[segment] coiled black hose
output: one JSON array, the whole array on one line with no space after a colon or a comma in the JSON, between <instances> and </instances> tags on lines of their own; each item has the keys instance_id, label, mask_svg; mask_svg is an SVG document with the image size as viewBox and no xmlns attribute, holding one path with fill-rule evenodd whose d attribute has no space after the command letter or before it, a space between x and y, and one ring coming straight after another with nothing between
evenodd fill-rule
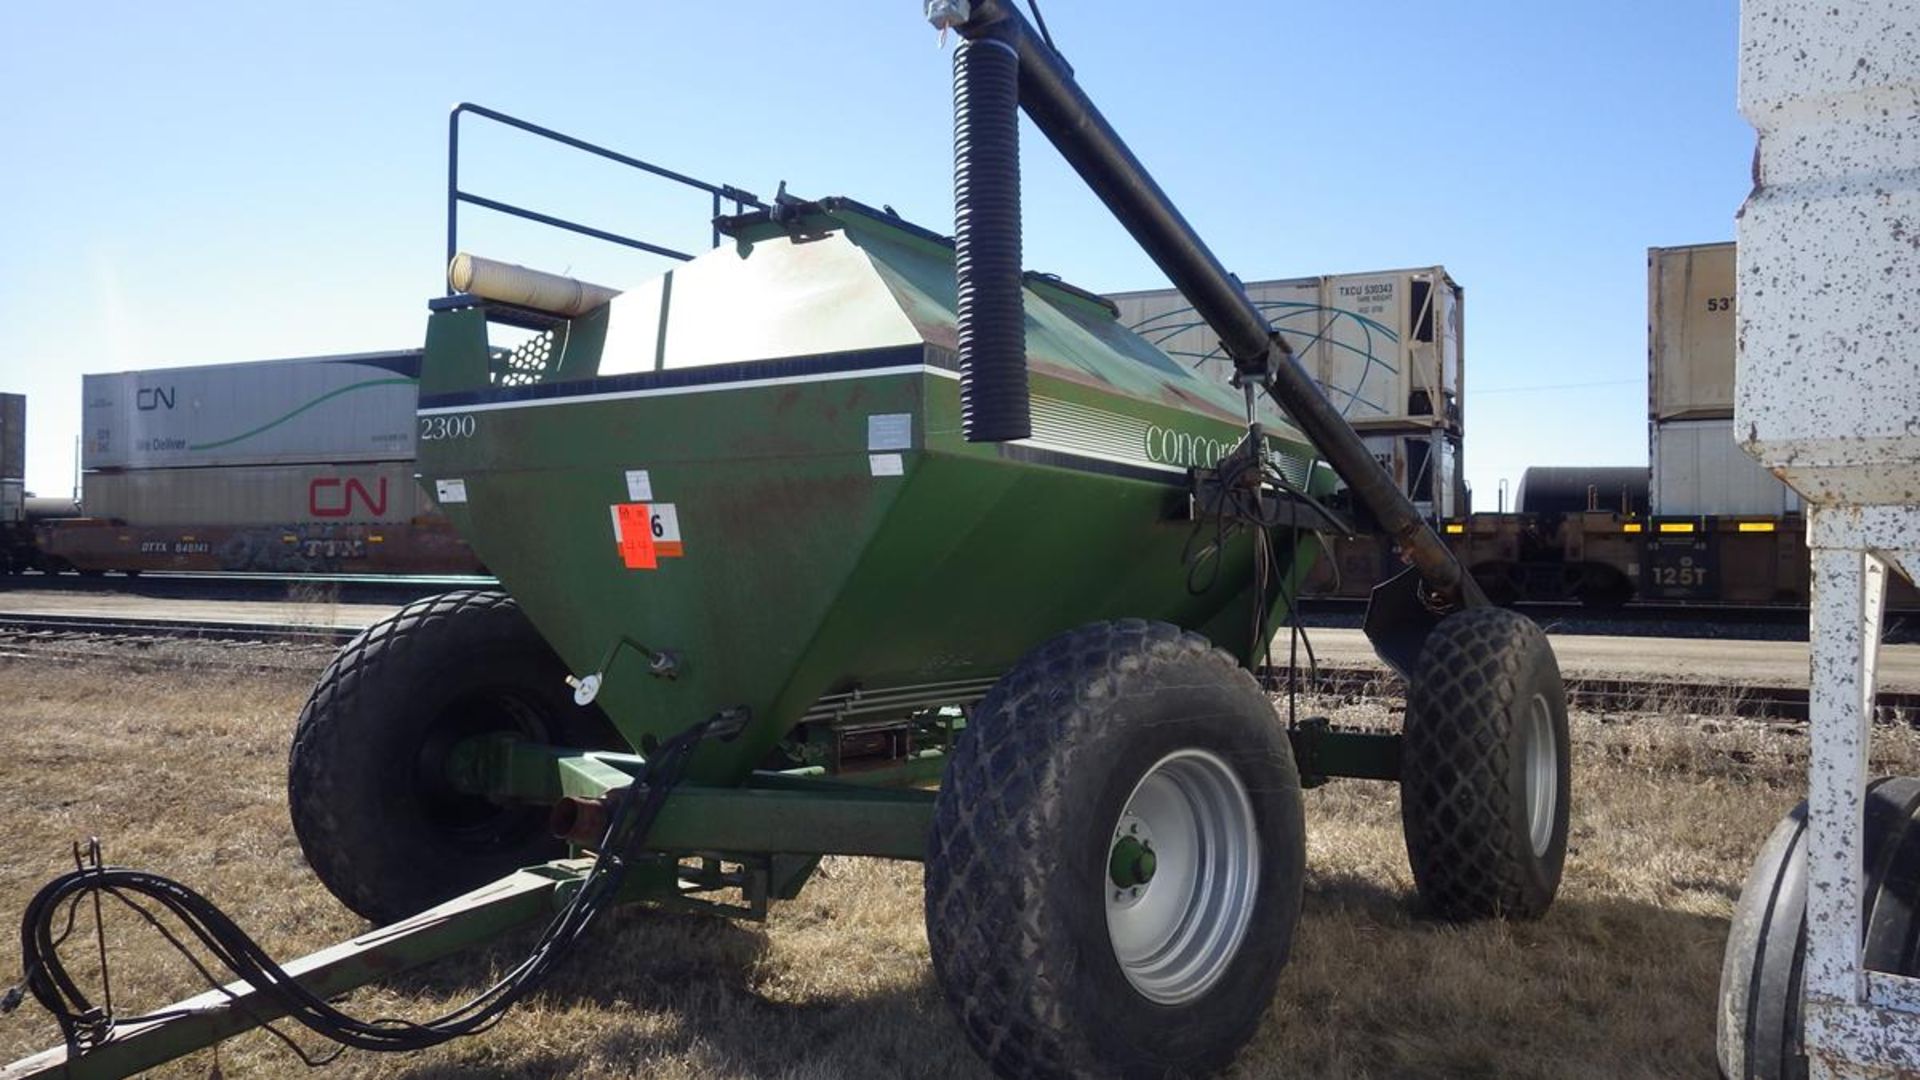
<instances>
[{"instance_id":1,"label":"coiled black hose","mask_svg":"<svg viewBox=\"0 0 1920 1080\"><path fill-rule=\"evenodd\" d=\"M1000 442L1031 436L1026 357L1021 247L1017 56L1010 45L990 37L962 42L954 56L957 331L963 435L969 442Z\"/></svg>"},{"instance_id":2,"label":"coiled black hose","mask_svg":"<svg viewBox=\"0 0 1920 1080\"><path fill-rule=\"evenodd\" d=\"M594 863L568 904L554 917L528 957L497 982L466 1003L433 1019L418 1022L395 1018L362 1019L347 1014L299 984L257 943L203 895L161 875L119 867L87 866L56 878L35 895L22 918L21 935L26 989L58 1020L69 1047L78 1054L110 1037L115 1027L165 1019L180 1014L166 1011L130 1017L114 1015L110 1006L95 1005L72 977L59 957L59 946L71 933L79 900L104 895L127 906L177 948L213 987L222 985L159 917L169 913L216 961L295 1021L344 1046L373 1051L414 1051L485 1030L542 983L578 943L599 915L617 901L627 868L648 857L641 845L697 744L711 736L729 737L738 731L736 720L715 718L682 732L659 747L624 798L619 799ZM18 988L8 994L9 1003L18 1003Z\"/></svg>"}]
</instances>

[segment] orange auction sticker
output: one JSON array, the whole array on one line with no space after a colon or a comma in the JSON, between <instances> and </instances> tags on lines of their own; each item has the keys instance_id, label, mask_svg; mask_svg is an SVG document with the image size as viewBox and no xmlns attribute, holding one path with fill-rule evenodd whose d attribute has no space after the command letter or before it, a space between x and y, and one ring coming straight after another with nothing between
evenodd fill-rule
<instances>
[{"instance_id":1,"label":"orange auction sticker","mask_svg":"<svg viewBox=\"0 0 1920 1080\"><path fill-rule=\"evenodd\" d=\"M616 526L620 553L626 567L630 569L656 569L657 563L651 513L647 503L628 503L615 506Z\"/></svg>"}]
</instances>

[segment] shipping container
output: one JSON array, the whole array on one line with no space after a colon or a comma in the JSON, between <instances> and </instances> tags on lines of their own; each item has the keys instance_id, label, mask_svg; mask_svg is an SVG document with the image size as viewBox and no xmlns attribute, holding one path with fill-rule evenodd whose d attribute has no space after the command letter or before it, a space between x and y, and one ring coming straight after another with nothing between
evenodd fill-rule
<instances>
[{"instance_id":1,"label":"shipping container","mask_svg":"<svg viewBox=\"0 0 1920 1080\"><path fill-rule=\"evenodd\" d=\"M1727 418L1733 415L1735 375L1734 349L1735 246L1730 242L1648 249L1649 417L1653 420Z\"/></svg>"},{"instance_id":2,"label":"shipping container","mask_svg":"<svg viewBox=\"0 0 1920 1080\"><path fill-rule=\"evenodd\" d=\"M1654 515L1689 516L1721 515L1778 516L1801 511L1799 496L1744 452L1735 441L1732 419L1657 421L1651 424L1652 506Z\"/></svg>"},{"instance_id":3,"label":"shipping container","mask_svg":"<svg viewBox=\"0 0 1920 1080\"><path fill-rule=\"evenodd\" d=\"M416 482L413 462L352 464L239 466L87 472L82 477L82 507L87 517L147 525L328 525L405 522L438 511Z\"/></svg>"},{"instance_id":4,"label":"shipping container","mask_svg":"<svg viewBox=\"0 0 1920 1080\"><path fill-rule=\"evenodd\" d=\"M1248 296L1291 345L1307 369L1350 423L1364 431L1439 426L1459 433L1463 387L1463 291L1440 266L1415 269L1255 282L1245 286ZM1120 321L1175 359L1210 369L1223 383L1233 372L1214 335L1177 290L1109 294L1120 310Z\"/></svg>"},{"instance_id":5,"label":"shipping container","mask_svg":"<svg viewBox=\"0 0 1920 1080\"><path fill-rule=\"evenodd\" d=\"M1432 429L1422 429L1416 433L1365 433L1362 439L1377 463L1392 477L1422 515L1431 518L1465 514L1464 480L1460 470L1459 436Z\"/></svg>"},{"instance_id":6,"label":"shipping container","mask_svg":"<svg viewBox=\"0 0 1920 1080\"><path fill-rule=\"evenodd\" d=\"M414 455L419 352L415 350L86 375L83 380L83 468L87 470L362 461L410 461Z\"/></svg>"},{"instance_id":7,"label":"shipping container","mask_svg":"<svg viewBox=\"0 0 1920 1080\"><path fill-rule=\"evenodd\" d=\"M0 481L24 479L25 449L25 396L20 394L0 393Z\"/></svg>"}]
</instances>

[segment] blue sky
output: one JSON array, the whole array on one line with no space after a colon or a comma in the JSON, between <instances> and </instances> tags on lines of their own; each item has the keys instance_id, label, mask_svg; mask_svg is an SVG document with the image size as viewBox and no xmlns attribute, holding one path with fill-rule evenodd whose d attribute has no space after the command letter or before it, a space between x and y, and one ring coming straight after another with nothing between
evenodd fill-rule
<instances>
[{"instance_id":1,"label":"blue sky","mask_svg":"<svg viewBox=\"0 0 1920 1080\"><path fill-rule=\"evenodd\" d=\"M849 194L945 232L951 230L949 64L913 0L737 3L493 4L28 5L11 12L0 48L0 312L7 330L0 389L29 394L29 486L51 494L69 487L82 372L416 346L428 298L441 292L446 111L457 100L475 100L700 176L768 195L783 178L799 195ZM1042 10L1082 83L1231 270L1249 280L1441 263L1467 288L1467 470L1482 509L1529 464L1621 464L1645 461L1645 248L1728 239L1747 184L1753 135L1735 111L1735 0L1563 4L1043 2ZM704 245L705 202L475 126L466 144L465 187L672 243ZM1025 152L1028 263L1090 288L1115 291L1161 286L1159 273L1031 130ZM615 285L656 272L655 261L468 210L462 247Z\"/></svg>"}]
</instances>

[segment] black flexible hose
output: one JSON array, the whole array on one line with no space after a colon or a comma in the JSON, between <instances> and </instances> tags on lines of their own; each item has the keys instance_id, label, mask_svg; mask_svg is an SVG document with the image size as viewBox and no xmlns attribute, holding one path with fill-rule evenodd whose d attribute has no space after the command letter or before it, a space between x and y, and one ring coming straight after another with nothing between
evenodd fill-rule
<instances>
[{"instance_id":1,"label":"black flexible hose","mask_svg":"<svg viewBox=\"0 0 1920 1080\"><path fill-rule=\"evenodd\" d=\"M1031 436L1021 249L1018 59L1012 47L995 38L966 40L956 49L954 62L957 333L963 435L969 442L1002 442Z\"/></svg>"},{"instance_id":2,"label":"black flexible hose","mask_svg":"<svg viewBox=\"0 0 1920 1080\"><path fill-rule=\"evenodd\" d=\"M641 857L646 834L699 742L719 730L710 720L666 741L650 759L645 771L616 805L595 861L568 905L555 916L528 957L492 986L457 1008L423 1023L393 1018L364 1020L346 1014L304 988L211 901L185 885L156 874L120 867L84 867L56 878L35 894L22 918L21 941L27 989L55 1017L70 1048L80 1052L110 1036L113 1026L163 1019L175 1014L165 1012L121 1018L92 1003L71 977L58 955L59 944L71 933L75 903L89 894L117 899L167 938L218 989L218 981L136 896L151 900L181 923L218 962L297 1022L342 1045L371 1051L412 1051L482 1031L545 981L601 913L617 900L627 868ZM67 925L54 931L64 906Z\"/></svg>"}]
</instances>

